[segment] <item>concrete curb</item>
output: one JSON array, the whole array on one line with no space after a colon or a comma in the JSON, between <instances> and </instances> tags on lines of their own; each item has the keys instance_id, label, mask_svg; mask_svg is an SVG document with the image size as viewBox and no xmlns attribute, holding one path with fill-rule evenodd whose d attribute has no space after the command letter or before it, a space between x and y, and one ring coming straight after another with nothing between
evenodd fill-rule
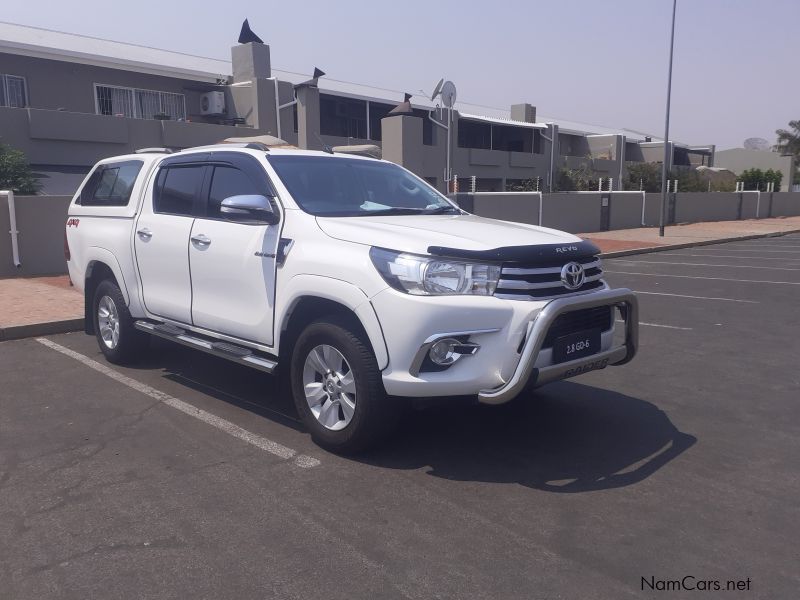
<instances>
[{"instance_id":1,"label":"concrete curb","mask_svg":"<svg viewBox=\"0 0 800 600\"><path fill-rule=\"evenodd\" d=\"M84 327L84 319L81 318L37 323L0 328L0 342L39 336L79 331L83 331Z\"/></svg>"},{"instance_id":2,"label":"concrete curb","mask_svg":"<svg viewBox=\"0 0 800 600\"><path fill-rule=\"evenodd\" d=\"M726 238L721 238L710 240L703 240L695 242L638 248L610 252L599 254L603 258L614 258L640 254L644 254L709 245L728 243L738 241L776 237L780 237L789 234L800 233L800 229L796 229L779 232L773 232L762 234L756 234Z\"/></svg>"}]
</instances>

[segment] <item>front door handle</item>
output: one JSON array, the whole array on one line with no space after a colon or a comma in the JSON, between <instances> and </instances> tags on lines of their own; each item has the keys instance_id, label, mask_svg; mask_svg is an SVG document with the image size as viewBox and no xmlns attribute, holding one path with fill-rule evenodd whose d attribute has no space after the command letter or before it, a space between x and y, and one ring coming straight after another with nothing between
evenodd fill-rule
<instances>
[{"instance_id":1,"label":"front door handle","mask_svg":"<svg viewBox=\"0 0 800 600\"><path fill-rule=\"evenodd\" d=\"M141 229L137 230L137 234L143 241L147 241L151 238L153 234L152 231L145 227Z\"/></svg>"},{"instance_id":2,"label":"front door handle","mask_svg":"<svg viewBox=\"0 0 800 600\"><path fill-rule=\"evenodd\" d=\"M203 234L198 234L190 238L192 242L200 246L204 247L210 245L211 241L212 240Z\"/></svg>"}]
</instances>

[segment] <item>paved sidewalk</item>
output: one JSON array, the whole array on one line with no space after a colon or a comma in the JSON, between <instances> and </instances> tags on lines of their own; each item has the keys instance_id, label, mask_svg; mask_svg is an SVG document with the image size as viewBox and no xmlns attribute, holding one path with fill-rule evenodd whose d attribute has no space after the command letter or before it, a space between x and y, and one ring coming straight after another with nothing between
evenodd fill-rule
<instances>
[{"instance_id":1,"label":"paved sidewalk","mask_svg":"<svg viewBox=\"0 0 800 600\"><path fill-rule=\"evenodd\" d=\"M579 234L581 238L589 239L600 247L604 255L609 257L662 250L669 248L718 243L731 240L778 235L794 232L800 232L800 216L790 217L735 221L709 222L666 226L664 237L659 237L658 227L641 228Z\"/></svg>"},{"instance_id":2,"label":"paved sidewalk","mask_svg":"<svg viewBox=\"0 0 800 600\"><path fill-rule=\"evenodd\" d=\"M0 341L5 340L79 330L83 329L83 296L71 287L67 276L53 277L21 278L0 279Z\"/></svg>"},{"instance_id":3,"label":"paved sidewalk","mask_svg":"<svg viewBox=\"0 0 800 600\"><path fill-rule=\"evenodd\" d=\"M67 277L52 277L0 279L0 341L83 329L83 297L72 288ZM582 234L581 236L596 243L606 256L610 257L733 240L800 232L800 217L766 219L726 222L713 222L671 226L667 227L663 238L658 237L658 228L644 228Z\"/></svg>"}]
</instances>

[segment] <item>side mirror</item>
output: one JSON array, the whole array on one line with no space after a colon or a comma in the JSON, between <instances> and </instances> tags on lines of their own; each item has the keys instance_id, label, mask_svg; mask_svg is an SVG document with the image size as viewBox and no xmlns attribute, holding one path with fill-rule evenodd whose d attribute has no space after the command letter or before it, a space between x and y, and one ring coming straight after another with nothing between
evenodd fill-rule
<instances>
[{"instance_id":1,"label":"side mirror","mask_svg":"<svg viewBox=\"0 0 800 600\"><path fill-rule=\"evenodd\" d=\"M269 198L262 195L238 195L229 197L223 200L220 207L220 211L226 219L237 221L252 221L270 224L278 223L279 217L275 212Z\"/></svg>"}]
</instances>

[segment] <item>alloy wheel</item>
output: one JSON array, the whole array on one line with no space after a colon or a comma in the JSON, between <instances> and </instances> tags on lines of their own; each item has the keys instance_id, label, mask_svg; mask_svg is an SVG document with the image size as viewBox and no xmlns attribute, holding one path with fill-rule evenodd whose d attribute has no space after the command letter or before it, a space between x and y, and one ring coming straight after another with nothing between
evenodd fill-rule
<instances>
[{"instance_id":1,"label":"alloy wheel","mask_svg":"<svg viewBox=\"0 0 800 600\"><path fill-rule=\"evenodd\" d=\"M108 296L103 296L98 303L98 325L101 337L106 347L112 350L116 348L119 342L120 328L119 317L117 308L112 298Z\"/></svg>"},{"instance_id":2,"label":"alloy wheel","mask_svg":"<svg viewBox=\"0 0 800 600\"><path fill-rule=\"evenodd\" d=\"M306 357L303 370L303 382L305 397L311 412L320 424L326 428L335 431L345 428L351 421L355 412L356 402L356 387L353 371L344 356L333 346L322 344L313 348Z\"/></svg>"}]
</instances>

